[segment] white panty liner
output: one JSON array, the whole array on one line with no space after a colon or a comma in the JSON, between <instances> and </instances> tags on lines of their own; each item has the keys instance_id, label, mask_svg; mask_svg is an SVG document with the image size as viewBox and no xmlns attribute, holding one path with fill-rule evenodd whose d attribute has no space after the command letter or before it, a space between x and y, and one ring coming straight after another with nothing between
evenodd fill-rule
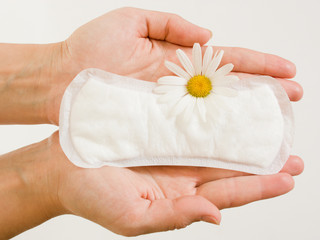
<instances>
[{"instance_id":1,"label":"white panty liner","mask_svg":"<svg viewBox=\"0 0 320 240\"><path fill-rule=\"evenodd\" d=\"M86 69L77 75L67 88L62 99L60 111L60 144L68 159L77 166L85 168L97 168L105 165L123 167L162 165L198 166L228 169L257 174L272 174L280 171L288 158L293 140L293 116L290 102L286 93L276 79L265 76L255 76L249 79L240 80L232 87L238 91L238 95L234 97L216 96L216 103L214 107L207 110L208 117L207 122L203 122L195 111L188 123L182 121L180 116L170 116L171 106L157 102L159 96L152 91L156 83L139 80L110 73L97 69Z\"/></svg>"}]
</instances>

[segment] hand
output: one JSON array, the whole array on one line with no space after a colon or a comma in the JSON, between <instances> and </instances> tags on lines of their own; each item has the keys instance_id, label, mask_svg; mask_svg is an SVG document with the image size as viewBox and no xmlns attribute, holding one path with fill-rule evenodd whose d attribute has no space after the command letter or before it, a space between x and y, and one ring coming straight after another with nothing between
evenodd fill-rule
<instances>
[{"instance_id":1,"label":"hand","mask_svg":"<svg viewBox=\"0 0 320 240\"><path fill-rule=\"evenodd\" d=\"M0 115L0 124L27 124L52 123L58 125L60 103L65 89L75 76L83 69L94 67L118 74L155 82L159 77L171 74L164 66L164 60L178 62L175 53L176 49L181 48L190 55L193 43L198 42L202 45L210 39L210 31L196 26L173 14L149 11L131 8L123 8L108 13L79 28L65 42L41 45L37 44L0 44L0 107L3 111ZM224 49L225 53L222 64L232 62L235 66L234 73L260 74L269 75L280 78L283 86L286 90L291 100L296 101L302 97L302 89L299 84L283 79L295 77L295 66L290 62L276 56L239 48L215 47L214 50Z\"/></svg>"},{"instance_id":2,"label":"hand","mask_svg":"<svg viewBox=\"0 0 320 240\"><path fill-rule=\"evenodd\" d=\"M0 157L0 239L8 239L53 217L64 214L74 214L91 220L116 233L129 236L161 231L184 227L196 221L206 221L212 223L219 224L221 218L219 209L240 206L251 202L284 194L293 188L293 176L301 173L303 169L303 162L299 157L291 156L280 173L267 176L257 176L229 170L199 167L163 166L124 168L119 168L106 166L98 169L85 169L77 167L70 162L64 154L60 146L57 132L48 139L4 155Z\"/></svg>"},{"instance_id":3,"label":"hand","mask_svg":"<svg viewBox=\"0 0 320 240\"><path fill-rule=\"evenodd\" d=\"M178 62L175 51L180 48L191 55L193 43L198 42L202 45L208 41L211 36L209 31L194 25L176 15L164 13L131 8L123 8L108 13L84 25L74 32L65 42L61 43L62 63L63 72L70 72L70 76L74 76L83 69L90 68L98 68L121 75L128 76L149 81L156 81L159 77L172 74L164 65L165 60ZM214 47L214 50L224 49L225 53L222 64L233 62L235 72L270 75L279 78L291 78L295 76L295 66L290 62L274 55L261 53L246 49L225 47ZM48 112L50 121L58 125L59 107L64 90L71 80L62 77L55 80L56 87L51 92L53 101L49 101ZM302 88L297 83L283 79L281 81L291 100L299 100L302 95Z\"/></svg>"},{"instance_id":4,"label":"hand","mask_svg":"<svg viewBox=\"0 0 320 240\"><path fill-rule=\"evenodd\" d=\"M281 173L269 176L255 176L228 170L188 167L155 167L121 168L105 167L98 169L83 169L75 167L66 158L60 148L56 133L52 138L17 151L1 156L0 167L0 201L2 208L0 222L0 234L6 238L39 224L51 217L65 213L71 213L88 218L115 232L125 235L134 235L183 227L195 221L202 220L214 223L220 223L219 209L242 205L250 202L283 194L293 188L293 180L291 176L302 172L303 164L300 158L291 156ZM81 27L68 39L61 43L40 46L34 45L27 46L0 44L1 59L10 59L10 61L0 61L0 77L3 81L4 91L0 96L2 104L3 113L0 118L0 123L39 123L50 122L58 124L60 102L66 87L78 72L86 68L95 67L119 74L155 82L161 76L171 74L163 65L165 59L176 62L175 49L181 48L190 54L194 41L203 44L209 40L211 32L191 24L175 15L129 8L124 8L109 13ZM263 74L278 77L287 92L290 99L294 101L301 99L302 91L300 85L284 79L295 77L295 66L286 60L275 56L238 48L222 48L226 51L222 64L233 62L235 74Z\"/></svg>"},{"instance_id":5,"label":"hand","mask_svg":"<svg viewBox=\"0 0 320 240\"><path fill-rule=\"evenodd\" d=\"M195 221L204 221L219 224L221 218L219 209L240 206L258 200L274 197L290 191L294 185L292 175L300 174L303 169L303 162L297 156L291 156L280 173L267 176L257 176L229 170L198 167L180 167L164 166L121 168L107 166L96 169L84 169L76 167L66 158L59 145L57 133L52 136L50 152L54 152L51 163L55 164L55 167L50 167L48 176L51 177L51 173L55 168L59 174L49 182L54 183L60 183L46 188L57 189L58 196L52 199L59 199L61 207L65 213L71 213L91 220L116 233L129 236L168 230L185 227Z\"/></svg>"}]
</instances>

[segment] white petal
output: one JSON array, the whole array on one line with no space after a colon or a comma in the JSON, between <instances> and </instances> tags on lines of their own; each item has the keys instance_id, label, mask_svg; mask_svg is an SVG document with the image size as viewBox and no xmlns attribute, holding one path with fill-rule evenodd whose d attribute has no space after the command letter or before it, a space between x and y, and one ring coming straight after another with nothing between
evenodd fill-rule
<instances>
[{"instance_id":1,"label":"white petal","mask_svg":"<svg viewBox=\"0 0 320 240\"><path fill-rule=\"evenodd\" d=\"M226 76L219 78L212 79L214 80L212 81L214 86L228 86L234 84L234 83L239 81L239 77L234 75L230 75Z\"/></svg>"},{"instance_id":2,"label":"white petal","mask_svg":"<svg viewBox=\"0 0 320 240\"><path fill-rule=\"evenodd\" d=\"M182 65L189 74L190 76L194 76L195 74L194 68L190 60L184 52L180 49L179 48L176 52L177 55L179 60L180 61Z\"/></svg>"},{"instance_id":3,"label":"white petal","mask_svg":"<svg viewBox=\"0 0 320 240\"><path fill-rule=\"evenodd\" d=\"M201 119L205 122L206 122L206 110L205 106L204 99L200 97L201 98L197 98L197 105L200 115Z\"/></svg>"},{"instance_id":4,"label":"white petal","mask_svg":"<svg viewBox=\"0 0 320 240\"><path fill-rule=\"evenodd\" d=\"M168 85L186 85L188 81L184 78L179 77L175 76L165 76L160 78L159 78L157 82L159 83L157 84Z\"/></svg>"},{"instance_id":5,"label":"white petal","mask_svg":"<svg viewBox=\"0 0 320 240\"><path fill-rule=\"evenodd\" d=\"M192 58L195 74L196 75L201 75L202 65L202 55L201 48L199 43L195 43L193 47L192 54Z\"/></svg>"},{"instance_id":6,"label":"white petal","mask_svg":"<svg viewBox=\"0 0 320 240\"><path fill-rule=\"evenodd\" d=\"M204 75L210 78L210 76L211 78L219 66L224 53L224 52L222 49L221 52L220 50L218 54L216 51L216 54L210 63Z\"/></svg>"},{"instance_id":7,"label":"white petal","mask_svg":"<svg viewBox=\"0 0 320 240\"><path fill-rule=\"evenodd\" d=\"M208 66L212 59L213 53L213 48L210 46L208 47L207 48L204 55L203 62L202 71L202 75L204 75L204 73L205 73Z\"/></svg>"},{"instance_id":8,"label":"white petal","mask_svg":"<svg viewBox=\"0 0 320 240\"><path fill-rule=\"evenodd\" d=\"M213 58L216 58L219 52L220 54L220 51L218 49L215 53ZM223 51L223 50L222 49L222 51ZM211 60L212 60L212 59L211 58Z\"/></svg>"},{"instance_id":9,"label":"white petal","mask_svg":"<svg viewBox=\"0 0 320 240\"><path fill-rule=\"evenodd\" d=\"M180 67L177 65L171 62L167 61L165 61L165 65L170 71L179 76L187 80L188 80L192 77Z\"/></svg>"},{"instance_id":10,"label":"white petal","mask_svg":"<svg viewBox=\"0 0 320 240\"><path fill-rule=\"evenodd\" d=\"M188 94L184 96L175 104L175 105L170 112L170 115L173 116L179 115L181 113L190 105L191 101L190 95Z\"/></svg>"},{"instance_id":11,"label":"white petal","mask_svg":"<svg viewBox=\"0 0 320 240\"><path fill-rule=\"evenodd\" d=\"M225 76L231 72L234 66L232 63L228 63L230 64L227 64L218 69L212 76L213 80L214 79L216 78L217 79Z\"/></svg>"},{"instance_id":12,"label":"white petal","mask_svg":"<svg viewBox=\"0 0 320 240\"><path fill-rule=\"evenodd\" d=\"M171 91L158 97L158 102L160 103L173 102L173 103L178 101L180 98L186 94L187 94L187 90L185 89L178 89L174 91Z\"/></svg>"},{"instance_id":13,"label":"white petal","mask_svg":"<svg viewBox=\"0 0 320 240\"><path fill-rule=\"evenodd\" d=\"M174 91L178 91L180 92L185 89L185 86L181 86L169 85L161 85L159 86L155 86L157 87L153 88L153 92L159 94L163 94L168 93Z\"/></svg>"},{"instance_id":14,"label":"white petal","mask_svg":"<svg viewBox=\"0 0 320 240\"><path fill-rule=\"evenodd\" d=\"M185 121L189 121L189 120L191 117L194 111L194 107L196 103L196 99L198 98L192 97L192 96L188 94L189 95L184 96L187 97L191 98L190 99L190 102L188 106L186 107L183 118L184 118Z\"/></svg>"},{"instance_id":15,"label":"white petal","mask_svg":"<svg viewBox=\"0 0 320 240\"><path fill-rule=\"evenodd\" d=\"M238 93L237 92L235 89L233 89L225 87L216 87L213 91L214 94L220 95L228 97L233 97L237 96Z\"/></svg>"}]
</instances>

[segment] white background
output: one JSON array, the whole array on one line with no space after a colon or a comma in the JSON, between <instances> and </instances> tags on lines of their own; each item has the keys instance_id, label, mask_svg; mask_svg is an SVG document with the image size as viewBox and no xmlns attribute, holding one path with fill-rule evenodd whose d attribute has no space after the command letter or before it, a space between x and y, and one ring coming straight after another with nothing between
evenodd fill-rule
<instances>
[{"instance_id":1,"label":"white background","mask_svg":"<svg viewBox=\"0 0 320 240\"><path fill-rule=\"evenodd\" d=\"M295 178L296 182L295 189L288 194L271 200L261 201L242 207L223 211L222 225L218 227L203 223L197 223L190 226L186 229L137 237L133 239L185 239L220 239L224 240L243 239L255 240L286 239L309 239L313 240L320 239L319 217L320 213L320 191L319 187L320 165L319 153L320 143L320 114L319 99L316 97L320 88L319 65L320 45L320 0L314 0L223 0L163 0L159 1L143 0L136 1L78 0L20 0L0 0L0 42L31 43L44 43L61 41L68 37L76 28L96 17L113 9L124 6L131 6L161 11L174 12L197 24L211 29L214 36L212 42L216 45L239 46L276 54L289 59L296 63L298 71L295 80L303 85L306 94L301 102L293 104L296 121L296 133L294 147L292 153L302 156L305 161L305 172L300 176ZM14 238L27 240L48 239L112 239L117 240L126 238L114 234L96 224L75 216L61 216L47 222ZM0 126L0 154L7 152L42 139L50 135L57 127L46 125L37 126Z\"/></svg>"}]
</instances>

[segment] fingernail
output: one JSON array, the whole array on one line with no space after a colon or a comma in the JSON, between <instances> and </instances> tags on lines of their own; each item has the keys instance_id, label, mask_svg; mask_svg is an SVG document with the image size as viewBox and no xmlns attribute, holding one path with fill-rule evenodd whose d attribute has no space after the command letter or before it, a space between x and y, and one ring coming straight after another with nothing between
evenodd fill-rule
<instances>
[{"instance_id":1,"label":"fingernail","mask_svg":"<svg viewBox=\"0 0 320 240\"><path fill-rule=\"evenodd\" d=\"M215 217L211 216L210 216L206 215L208 216L203 216L202 219L202 221L209 222L207 223L212 223L218 225L220 225L220 221L218 221Z\"/></svg>"},{"instance_id":2,"label":"fingernail","mask_svg":"<svg viewBox=\"0 0 320 240\"><path fill-rule=\"evenodd\" d=\"M206 29L210 32L210 40L212 38L213 34L211 30L210 29Z\"/></svg>"}]
</instances>

